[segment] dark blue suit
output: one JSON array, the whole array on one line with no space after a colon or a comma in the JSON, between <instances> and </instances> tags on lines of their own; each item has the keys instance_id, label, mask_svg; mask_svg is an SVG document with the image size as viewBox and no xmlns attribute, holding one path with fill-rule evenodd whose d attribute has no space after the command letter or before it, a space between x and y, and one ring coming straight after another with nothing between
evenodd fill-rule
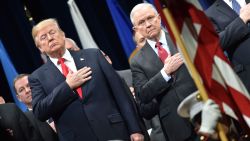
<instances>
[{"instance_id":1,"label":"dark blue suit","mask_svg":"<svg viewBox=\"0 0 250 141\"><path fill-rule=\"evenodd\" d=\"M240 19L236 12L235 12L222 0L216 0L205 12L212 22L213 23L216 30L219 34L221 44L223 49L227 52L229 59L232 63L235 71L239 76L245 85L249 92L250 92L250 61L249 57L250 51L250 30L248 26Z\"/></svg>"},{"instance_id":2,"label":"dark blue suit","mask_svg":"<svg viewBox=\"0 0 250 141\"><path fill-rule=\"evenodd\" d=\"M51 117L54 119L60 141L80 141L84 140L89 141L102 141L118 139L125 140L129 140L130 134L141 131L137 122L136 115L131 102L121 80L110 64L105 59L98 49L88 49L70 53L74 59L77 69L87 66L91 68L92 72L92 78L86 83L82 85L84 100L79 99L77 95L70 88L65 81L65 77L63 75L50 60L45 64L32 73L29 77L29 80L32 92L33 102L33 113L41 120L45 120Z\"/></svg>"}]
</instances>

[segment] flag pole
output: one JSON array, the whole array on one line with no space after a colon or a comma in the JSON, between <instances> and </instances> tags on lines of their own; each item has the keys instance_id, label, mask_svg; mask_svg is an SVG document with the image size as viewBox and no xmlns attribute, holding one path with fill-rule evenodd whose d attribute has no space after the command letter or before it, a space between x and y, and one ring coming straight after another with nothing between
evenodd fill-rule
<instances>
[{"instance_id":1,"label":"flag pole","mask_svg":"<svg viewBox=\"0 0 250 141\"><path fill-rule=\"evenodd\" d=\"M185 44L184 43L180 35L180 33L174 21L172 16L167 7L163 7L163 13L166 18L169 25L172 30L173 34L174 38L175 37L177 44L181 51L186 62L187 67L188 67L192 77L196 85L198 90L199 90L200 95L203 101L207 101L208 99L208 95L206 91L204 85L203 87L202 82L199 75L192 62L186 50ZM224 131L221 124L219 122L217 125L218 133L220 137L221 141L228 141Z\"/></svg>"}]
</instances>

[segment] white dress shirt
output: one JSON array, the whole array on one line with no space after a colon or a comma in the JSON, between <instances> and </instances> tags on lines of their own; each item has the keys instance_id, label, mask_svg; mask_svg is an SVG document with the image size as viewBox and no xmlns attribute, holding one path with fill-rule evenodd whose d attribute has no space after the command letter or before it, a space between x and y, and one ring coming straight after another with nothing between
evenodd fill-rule
<instances>
[{"instance_id":1,"label":"white dress shirt","mask_svg":"<svg viewBox=\"0 0 250 141\"><path fill-rule=\"evenodd\" d=\"M69 51L68 52L67 48L63 56L61 57L65 59L65 63L64 61L65 64L71 71L76 72L77 70L74 60ZM49 57L50 59L60 71L62 74L62 69L60 64L58 64L58 60L57 58L53 58Z\"/></svg>"},{"instance_id":2,"label":"white dress shirt","mask_svg":"<svg viewBox=\"0 0 250 141\"><path fill-rule=\"evenodd\" d=\"M159 41L160 42L162 43L162 47L167 51L170 56L171 54L169 48L169 47L166 40L165 33L164 31L161 31L161 35ZM151 47L157 55L158 57L158 49L155 47L156 43L157 42L147 39L147 41ZM167 75L165 71L164 71L162 68L161 73L164 79L168 82L171 78L171 76Z\"/></svg>"},{"instance_id":3,"label":"white dress shirt","mask_svg":"<svg viewBox=\"0 0 250 141\"><path fill-rule=\"evenodd\" d=\"M245 6L246 4L245 0L236 0L239 4L241 7ZM226 2L232 9L232 0L224 0L225 4Z\"/></svg>"}]
</instances>

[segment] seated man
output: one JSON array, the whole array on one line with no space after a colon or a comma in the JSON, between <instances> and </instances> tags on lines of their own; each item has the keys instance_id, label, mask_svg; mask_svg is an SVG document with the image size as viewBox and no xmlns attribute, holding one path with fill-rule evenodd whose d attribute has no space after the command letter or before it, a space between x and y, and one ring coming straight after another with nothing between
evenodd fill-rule
<instances>
[{"instance_id":1,"label":"seated man","mask_svg":"<svg viewBox=\"0 0 250 141\"><path fill-rule=\"evenodd\" d=\"M32 124L35 129L41 134L43 140L46 141L57 141L58 139L57 135L55 132L56 130L53 121L48 123L46 122L42 122L36 118L35 117L32 111L32 99L31 90L28 81L28 74L19 74L14 80L14 85L13 83L17 96L17 98L26 105L28 110L25 114Z\"/></svg>"}]
</instances>

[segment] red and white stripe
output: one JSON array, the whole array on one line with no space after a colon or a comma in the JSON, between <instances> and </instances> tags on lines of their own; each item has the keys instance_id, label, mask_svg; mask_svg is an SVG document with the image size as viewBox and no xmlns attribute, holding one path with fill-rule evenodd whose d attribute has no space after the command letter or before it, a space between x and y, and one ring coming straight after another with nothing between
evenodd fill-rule
<instances>
[{"instance_id":1,"label":"red and white stripe","mask_svg":"<svg viewBox=\"0 0 250 141\"><path fill-rule=\"evenodd\" d=\"M210 98L216 101L220 106L223 112L228 115L240 121L241 122L244 118L244 122L250 127L250 97L245 87L239 78L235 73L231 67L220 46L219 42L219 38L214 29L213 26L203 12L201 6L197 0L168 0L168 7L178 27L185 45L186 49L200 76ZM171 30L168 26L168 29L171 33Z\"/></svg>"}]
</instances>

